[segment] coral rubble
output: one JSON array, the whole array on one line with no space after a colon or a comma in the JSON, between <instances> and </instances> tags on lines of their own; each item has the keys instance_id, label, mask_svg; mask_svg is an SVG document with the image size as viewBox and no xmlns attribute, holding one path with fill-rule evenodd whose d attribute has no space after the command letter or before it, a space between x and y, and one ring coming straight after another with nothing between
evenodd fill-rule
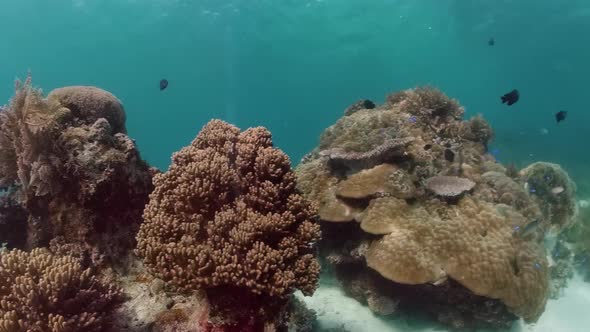
<instances>
[{"instance_id":1,"label":"coral rubble","mask_svg":"<svg viewBox=\"0 0 590 332\"><path fill-rule=\"evenodd\" d=\"M481 325L506 327L519 316L530 322L535 322L543 312L549 291L549 274L543 238L552 225L558 225L560 231L572 222L575 212L570 208L575 190L566 174L551 167L551 184L565 187L563 194L548 213L534 194L525 190L526 184L535 182L538 166L533 165L514 178L487 153L487 144L493 137L492 128L479 116L463 121L463 107L434 88L426 87L403 91L389 96L386 103L371 110L361 109L348 113L322 134L318 148L311 152L296 169L299 187L306 197L317 204L323 230L322 251L349 293L370 306L374 311L387 313L395 311L377 309L376 303L394 304L402 308L409 305L430 312L443 322L456 327L465 327ZM416 299L434 302L420 304Z\"/></svg>"}]
</instances>

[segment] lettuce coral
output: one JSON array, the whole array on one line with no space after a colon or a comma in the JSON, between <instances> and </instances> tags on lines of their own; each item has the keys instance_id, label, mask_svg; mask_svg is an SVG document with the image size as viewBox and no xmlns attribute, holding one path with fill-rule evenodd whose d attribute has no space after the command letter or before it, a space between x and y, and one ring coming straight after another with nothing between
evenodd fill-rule
<instances>
[{"instance_id":1,"label":"lettuce coral","mask_svg":"<svg viewBox=\"0 0 590 332\"><path fill-rule=\"evenodd\" d=\"M220 120L211 120L201 131L191 144L173 155L172 164L167 172L154 176L155 189L144 211L144 221L137 236L137 252L151 272L174 288L186 291L205 289L212 304L212 315L223 316L223 323L209 318L213 325L241 324L253 316L257 322L274 319L270 314L297 289L308 295L314 293L319 275L319 265L314 254L314 245L320 238L319 226L313 221L315 212L311 205L297 193L295 178L286 155L272 146L271 133L263 127L252 128L242 132L237 128Z\"/></svg>"}]
</instances>

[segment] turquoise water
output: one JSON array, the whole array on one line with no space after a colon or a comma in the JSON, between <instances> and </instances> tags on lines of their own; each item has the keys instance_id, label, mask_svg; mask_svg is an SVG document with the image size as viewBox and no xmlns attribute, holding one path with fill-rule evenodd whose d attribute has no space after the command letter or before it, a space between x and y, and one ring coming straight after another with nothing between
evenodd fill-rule
<instances>
[{"instance_id":1,"label":"turquoise water","mask_svg":"<svg viewBox=\"0 0 590 332\"><path fill-rule=\"evenodd\" d=\"M462 102L470 116L481 112L494 126L497 136L494 146L500 150L500 161L526 164L533 160L559 161L584 186L585 169L590 163L590 155L584 152L590 126L590 115L586 91L590 68L590 44L585 37L590 28L590 4L586 1L464 1L460 0L382 1L327 0L319 1L252 0L242 1L147 1L21 0L3 2L0 6L0 28L3 46L0 55L0 100L5 101L11 96L13 79L32 71L36 84L48 91L58 86L82 84L95 85L114 92L127 106L129 134L136 139L146 160L161 168L167 167L170 153L189 142L204 123L212 117L225 119L241 127L265 125L273 132L276 144L289 154L294 162L316 145L319 134L339 117L346 106L360 98L368 98L380 103L388 92L431 83ZM521 90L521 101L511 109L500 104L499 96L514 88ZM552 115L560 109L568 110L570 118L557 126ZM157 90L160 78L167 78L171 85L164 93ZM497 44L490 48L486 42L493 36Z\"/></svg>"},{"instance_id":2,"label":"turquoise water","mask_svg":"<svg viewBox=\"0 0 590 332\"><path fill-rule=\"evenodd\" d=\"M126 105L128 134L136 140L144 158L162 170L168 166L171 154L190 142L209 118L220 118L243 128L262 124L272 131L275 144L290 156L294 164L317 144L320 133L339 118L346 107L358 99L367 98L380 104L389 92L427 84L436 86L466 107L468 117L480 113L494 126L496 138L492 145L502 163L514 162L521 167L538 160L560 163L578 183L580 197L590 195L590 107L588 101L588 79L590 75L590 2L579 0L556 1L538 0L257 0L228 1L218 0L13 0L0 3L0 104L7 102L13 93L13 80L31 71L36 85L47 91L66 85L94 85L114 93ZM500 104L500 96L516 87L521 93L521 99L514 107ZM568 119L558 125L554 119L554 112L568 110ZM158 84L163 77L171 83L165 91L159 91ZM497 44L491 47L486 42L493 36Z\"/></svg>"}]
</instances>

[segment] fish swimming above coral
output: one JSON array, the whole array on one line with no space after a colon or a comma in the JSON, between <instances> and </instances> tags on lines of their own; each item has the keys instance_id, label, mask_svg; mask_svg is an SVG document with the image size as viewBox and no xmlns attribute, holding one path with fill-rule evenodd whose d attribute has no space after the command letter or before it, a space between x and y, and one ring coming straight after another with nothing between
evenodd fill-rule
<instances>
[{"instance_id":1,"label":"fish swimming above coral","mask_svg":"<svg viewBox=\"0 0 590 332\"><path fill-rule=\"evenodd\" d=\"M448 148L444 150L444 156L445 160L450 161L448 162L453 162L455 158L455 153L449 148Z\"/></svg>"},{"instance_id":2,"label":"fish swimming above coral","mask_svg":"<svg viewBox=\"0 0 590 332\"><path fill-rule=\"evenodd\" d=\"M555 114L555 117L557 123L558 123L565 120L567 116L568 111L560 111Z\"/></svg>"},{"instance_id":3,"label":"fish swimming above coral","mask_svg":"<svg viewBox=\"0 0 590 332\"><path fill-rule=\"evenodd\" d=\"M167 87L169 83L167 79L161 79L159 85L160 91L162 91L167 88Z\"/></svg>"},{"instance_id":4,"label":"fish swimming above coral","mask_svg":"<svg viewBox=\"0 0 590 332\"><path fill-rule=\"evenodd\" d=\"M510 106L511 105L515 104L519 99L519 93L517 89L514 89L508 93L504 94L501 98L502 103L505 103Z\"/></svg>"},{"instance_id":5,"label":"fish swimming above coral","mask_svg":"<svg viewBox=\"0 0 590 332\"><path fill-rule=\"evenodd\" d=\"M538 219L534 219L523 227L519 226L515 226L514 228L515 234L516 235L522 238L528 237L529 235L533 234L536 229L540 226L540 220Z\"/></svg>"}]
</instances>

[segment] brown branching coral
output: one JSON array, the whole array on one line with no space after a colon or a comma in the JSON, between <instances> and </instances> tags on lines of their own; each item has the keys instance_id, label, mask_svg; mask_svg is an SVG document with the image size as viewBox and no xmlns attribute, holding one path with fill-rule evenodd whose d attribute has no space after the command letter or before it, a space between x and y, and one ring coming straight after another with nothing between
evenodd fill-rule
<instances>
[{"instance_id":1,"label":"brown branching coral","mask_svg":"<svg viewBox=\"0 0 590 332\"><path fill-rule=\"evenodd\" d=\"M137 253L153 273L175 288L188 291L196 289L206 289L212 301L223 298L223 294L234 297L233 303L242 311L249 310L258 303L262 308L271 308L273 303L280 302L297 289L308 295L314 292L319 275L319 265L314 256L314 243L319 240L319 226L313 222L314 210L296 191L295 174L291 171L288 156L272 146L271 133L260 126L243 131L220 120L211 120L191 144L174 154L172 164L167 172L157 175L154 180L155 188L145 209L143 223L137 236ZM244 296L243 301L235 297L236 292ZM244 302L246 298L256 302ZM264 304L262 298L269 300Z\"/></svg>"},{"instance_id":2,"label":"brown branching coral","mask_svg":"<svg viewBox=\"0 0 590 332\"><path fill-rule=\"evenodd\" d=\"M109 317L114 308L123 300L122 295L118 289L112 285L101 281L88 269L83 269L77 261L70 257L60 257L52 255L43 249L35 249L29 253L17 250L10 251L0 255L0 332L14 332L23 331L40 332L51 331L62 332L103 331L108 327Z\"/></svg>"},{"instance_id":3,"label":"brown branching coral","mask_svg":"<svg viewBox=\"0 0 590 332\"><path fill-rule=\"evenodd\" d=\"M44 99L40 90L33 88L29 77L24 83L17 83L16 93L7 109L0 113L0 185L16 187L18 200L28 212L28 234L27 247L46 246L52 238L60 237L66 242L82 247L88 244L92 247L101 247L101 251L113 257L123 254L118 249L126 250L135 245L128 234L138 227L143 207L152 188L149 167L140 157L134 142L125 133L123 106L115 97L106 91L91 87L69 87L56 90Z\"/></svg>"}]
</instances>

